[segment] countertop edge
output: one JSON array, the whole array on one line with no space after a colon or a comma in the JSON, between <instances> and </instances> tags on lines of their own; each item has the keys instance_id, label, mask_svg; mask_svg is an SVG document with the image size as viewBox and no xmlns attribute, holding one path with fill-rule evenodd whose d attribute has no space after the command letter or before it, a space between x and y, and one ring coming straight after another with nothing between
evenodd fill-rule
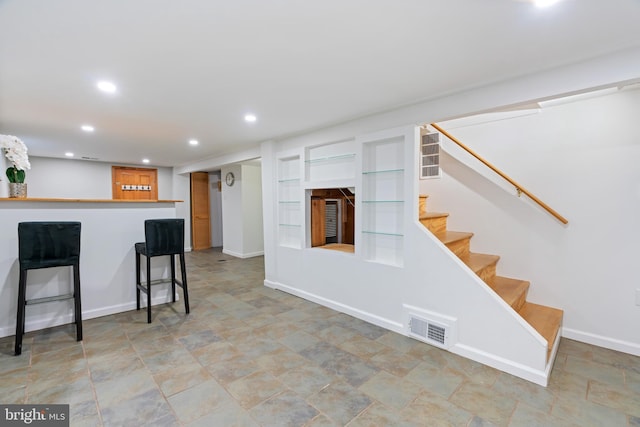
<instances>
[{"instance_id":1,"label":"countertop edge","mask_svg":"<svg viewBox=\"0 0 640 427\"><path fill-rule=\"evenodd\" d=\"M75 203L121 203L125 204L134 203L176 203L183 202L183 200L125 200L103 199L90 199L68 198L0 198L0 202L52 202Z\"/></svg>"}]
</instances>

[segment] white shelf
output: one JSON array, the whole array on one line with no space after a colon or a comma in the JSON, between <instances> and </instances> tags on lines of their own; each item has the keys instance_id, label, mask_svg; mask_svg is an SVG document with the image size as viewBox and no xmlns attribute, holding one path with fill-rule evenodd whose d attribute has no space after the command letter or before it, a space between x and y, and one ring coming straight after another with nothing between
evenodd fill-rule
<instances>
[{"instance_id":1,"label":"white shelf","mask_svg":"<svg viewBox=\"0 0 640 427\"><path fill-rule=\"evenodd\" d=\"M280 246L300 249L302 244L302 216L301 205L302 195L300 175L300 156L287 157L279 160L278 166L278 241Z\"/></svg>"},{"instance_id":2,"label":"white shelf","mask_svg":"<svg viewBox=\"0 0 640 427\"><path fill-rule=\"evenodd\" d=\"M333 188L343 188L356 187L355 178L348 179L323 180L319 181L311 181L303 183L302 186L305 189L310 189Z\"/></svg>"},{"instance_id":3,"label":"white shelf","mask_svg":"<svg viewBox=\"0 0 640 427\"><path fill-rule=\"evenodd\" d=\"M328 163L337 163L343 161L347 161L352 162L355 157L355 153L349 153L347 154L337 155L318 158L305 160L305 163L309 164Z\"/></svg>"},{"instance_id":4,"label":"white shelf","mask_svg":"<svg viewBox=\"0 0 640 427\"><path fill-rule=\"evenodd\" d=\"M329 177L336 180L341 179L355 179L355 167L356 155L353 149L353 141L344 141L342 142L325 144L308 148L305 153L306 158L304 163L305 177L306 182L324 181Z\"/></svg>"},{"instance_id":5,"label":"white shelf","mask_svg":"<svg viewBox=\"0 0 640 427\"><path fill-rule=\"evenodd\" d=\"M405 179L403 159L404 146L402 137L377 141L363 143L362 187L361 194L362 242L363 246L362 251L364 258L370 261L389 265L402 266L404 257L404 241Z\"/></svg>"}]
</instances>

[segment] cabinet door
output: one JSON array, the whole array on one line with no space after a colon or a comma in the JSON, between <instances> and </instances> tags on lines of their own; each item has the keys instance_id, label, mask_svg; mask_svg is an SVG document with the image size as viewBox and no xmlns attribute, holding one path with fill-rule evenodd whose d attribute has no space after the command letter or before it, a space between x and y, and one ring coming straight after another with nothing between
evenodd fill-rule
<instances>
[{"instance_id":1,"label":"cabinet door","mask_svg":"<svg viewBox=\"0 0 640 427\"><path fill-rule=\"evenodd\" d=\"M158 200L157 177L157 169L124 167L112 166L112 195L113 199L122 200Z\"/></svg>"},{"instance_id":2,"label":"cabinet door","mask_svg":"<svg viewBox=\"0 0 640 427\"><path fill-rule=\"evenodd\" d=\"M311 202L311 246L313 247L326 245L326 226L325 222L326 208L326 203L324 198L316 197L312 197Z\"/></svg>"},{"instance_id":3,"label":"cabinet door","mask_svg":"<svg viewBox=\"0 0 640 427\"><path fill-rule=\"evenodd\" d=\"M354 237L355 215L355 210L353 202L343 198L342 203L342 217L341 219L343 223L342 228L342 243L354 245Z\"/></svg>"}]
</instances>

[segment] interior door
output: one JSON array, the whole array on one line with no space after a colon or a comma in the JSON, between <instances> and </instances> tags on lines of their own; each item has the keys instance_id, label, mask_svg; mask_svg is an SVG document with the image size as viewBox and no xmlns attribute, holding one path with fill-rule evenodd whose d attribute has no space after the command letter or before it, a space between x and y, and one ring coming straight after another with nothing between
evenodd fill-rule
<instances>
[{"instance_id":1,"label":"interior door","mask_svg":"<svg viewBox=\"0 0 640 427\"><path fill-rule=\"evenodd\" d=\"M112 195L113 199L122 200L158 200L157 175L157 169L112 166Z\"/></svg>"},{"instance_id":2,"label":"interior door","mask_svg":"<svg viewBox=\"0 0 640 427\"><path fill-rule=\"evenodd\" d=\"M193 250L199 250L206 249L211 247L211 243L209 187L209 174L206 172L196 172L191 174L191 219L192 241Z\"/></svg>"}]
</instances>

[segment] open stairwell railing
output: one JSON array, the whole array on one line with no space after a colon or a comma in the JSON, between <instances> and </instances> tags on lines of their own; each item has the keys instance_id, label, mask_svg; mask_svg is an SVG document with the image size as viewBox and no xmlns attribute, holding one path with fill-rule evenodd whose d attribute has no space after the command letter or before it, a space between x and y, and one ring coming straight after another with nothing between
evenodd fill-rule
<instances>
[{"instance_id":1,"label":"open stairwell railing","mask_svg":"<svg viewBox=\"0 0 640 427\"><path fill-rule=\"evenodd\" d=\"M429 125L448 138L463 149L501 177L514 186L519 196L524 194L553 216L563 224L568 224L568 220L561 215L523 187L472 150L435 123Z\"/></svg>"}]
</instances>

